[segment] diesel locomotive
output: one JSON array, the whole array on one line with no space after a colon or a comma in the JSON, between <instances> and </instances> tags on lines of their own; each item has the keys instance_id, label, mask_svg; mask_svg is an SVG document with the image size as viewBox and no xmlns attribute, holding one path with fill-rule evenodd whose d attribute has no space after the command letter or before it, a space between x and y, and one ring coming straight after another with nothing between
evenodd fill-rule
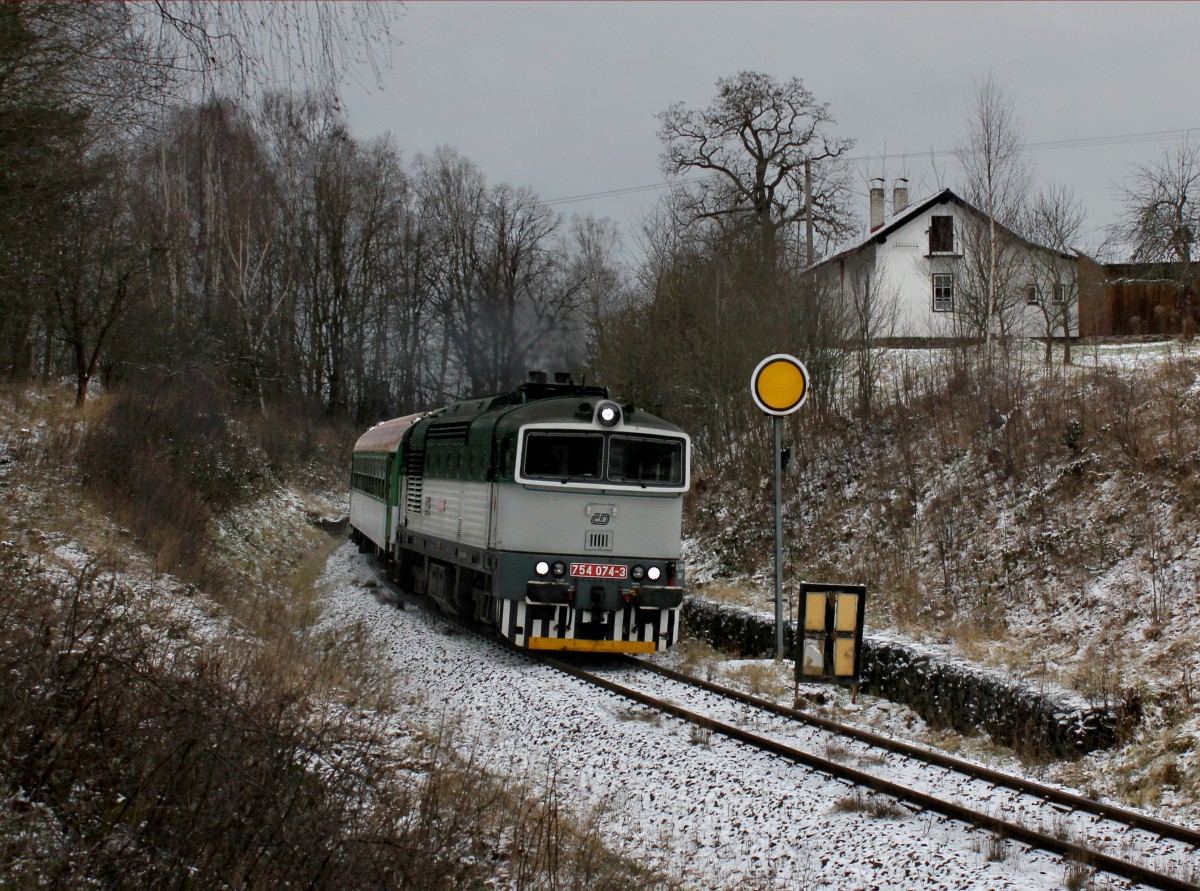
<instances>
[{"instance_id":1,"label":"diesel locomotive","mask_svg":"<svg viewBox=\"0 0 1200 891\"><path fill-rule=\"evenodd\" d=\"M611 399L608 388L576 384L568 376L533 373L529 382L508 393L456 402L440 409L383 422L364 433L355 444L351 474L350 533L362 549L376 552L391 578L410 592L426 595L444 609L493 626L516 647L538 650L651 653L669 648L677 640L685 583L681 546L682 501L690 480L690 438L682 430L643 410Z\"/></svg>"}]
</instances>

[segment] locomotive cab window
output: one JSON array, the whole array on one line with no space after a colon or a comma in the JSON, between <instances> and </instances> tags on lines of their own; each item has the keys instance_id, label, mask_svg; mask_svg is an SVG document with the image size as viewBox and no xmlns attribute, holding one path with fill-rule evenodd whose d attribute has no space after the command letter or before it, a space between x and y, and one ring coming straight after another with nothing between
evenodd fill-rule
<instances>
[{"instance_id":1,"label":"locomotive cab window","mask_svg":"<svg viewBox=\"0 0 1200 891\"><path fill-rule=\"evenodd\" d=\"M683 443L678 440L659 438L619 436L613 435L609 443L608 477L611 481L652 485L681 485L683 480Z\"/></svg>"},{"instance_id":2,"label":"locomotive cab window","mask_svg":"<svg viewBox=\"0 0 1200 891\"><path fill-rule=\"evenodd\" d=\"M603 437L598 434L552 433L530 432L526 440L523 467L523 473L526 477L562 480L571 479L593 480L601 478L603 470Z\"/></svg>"}]
</instances>

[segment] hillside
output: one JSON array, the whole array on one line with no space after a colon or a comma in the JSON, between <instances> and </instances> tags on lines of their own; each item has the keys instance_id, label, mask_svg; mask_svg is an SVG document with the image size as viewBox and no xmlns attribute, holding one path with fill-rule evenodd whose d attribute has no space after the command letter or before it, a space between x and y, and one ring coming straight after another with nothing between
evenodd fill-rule
<instances>
[{"instance_id":1,"label":"hillside","mask_svg":"<svg viewBox=\"0 0 1200 891\"><path fill-rule=\"evenodd\" d=\"M397 722L398 698L407 694L357 625L322 623L320 571L344 536L321 530L325 520L345 516L344 455L353 437L304 417L262 419L177 388L100 395L79 412L67 387L8 389L0 399L0 612L6 682L0 695L0 871L6 887L262 887L455 889L465 887L667 887L578 828L570 815L521 784L472 770L450 743L456 727L440 720Z\"/></svg>"},{"instance_id":2,"label":"hillside","mask_svg":"<svg viewBox=\"0 0 1200 891\"><path fill-rule=\"evenodd\" d=\"M1076 764L1040 766L1050 776L1137 805L1164 809L1181 819L1200 819L1200 729L1195 672L1200 664L1200 406L1200 363L1194 346L1162 342L1091 345L1075 351L1075 366L1045 368L1033 347L998 361L987 374L972 356L938 351L889 352L877 415L797 432L796 461L785 483L786 591L802 580L867 583L869 632L889 632L1022 679L1035 687L1059 687L1099 703L1118 704L1139 720L1127 729L1127 745ZM704 468L688 552L698 593L772 611L771 479L764 475L756 487L732 486ZM941 740L957 747L973 741Z\"/></svg>"},{"instance_id":3,"label":"hillside","mask_svg":"<svg viewBox=\"0 0 1200 891\"><path fill-rule=\"evenodd\" d=\"M318 575L336 540L317 527L344 511L343 451L352 436L297 418L303 446L284 447L278 421L243 414L216 395L100 396L79 412L68 389L11 389L0 404L0 524L7 645L23 672L13 690L44 688L50 696L12 698L3 734L6 808L16 832L1 840L10 874L69 882L108 877L132 855L146 882L172 876L185 859L223 876L248 867L238 852L259 843L297 850L271 797L219 781L222 793L194 812L197 791L226 761L199 759L193 773L139 781L139 772L172 763L174 727L262 764L261 788L272 788L315 757L333 766L322 796L294 798L305 837L331 838L329 884L356 869L378 876L403 876L414 887L452 887L467 875L503 875L507 869L592 870L596 852L564 822L554 853L465 846L414 859L421 826L349 821L371 787L412 808L435 806L443 819L484 819L484 838L512 838L502 826L550 818L526 792L513 799L465 782L427 727L396 736L391 675L359 629L322 629ZM1195 824L1200 823L1200 724L1193 678L1200 654L1200 522L1197 517L1200 365L1193 348L1167 342L1091 346L1065 372L1018 351L985 374L969 354L889 351L875 414L796 428L795 460L786 480L787 590L802 579L862 581L869 586L868 632L896 635L1039 686L1056 686L1097 702L1120 703L1135 717L1121 746L1072 763L1040 761L926 724L907 709L867 697L833 696L824 707L847 717ZM685 546L697 595L771 609L771 479L699 465ZM787 665L730 659L684 645L671 658L755 691L790 696ZM70 679L116 657L134 657L87 701ZM94 648L44 648L75 623L82 604ZM267 829L251 836L213 832L234 812L254 813ZM53 730L56 745L40 748L23 727L58 728L75 707L86 720ZM257 866L282 882L292 867L272 853ZM432 803L414 800L413 778L446 791ZM351 841L374 831L390 842L360 850ZM144 746L145 727L160 727L165 746ZM166 708L152 691L170 690L185 706ZM232 734L228 710L255 717ZM143 809L153 817L132 832L127 818ZM465 806L481 796L492 803L485 813ZM633 875L615 859L612 881ZM86 843L92 853L80 860L69 853ZM158 442L156 457L133 447Z\"/></svg>"}]
</instances>

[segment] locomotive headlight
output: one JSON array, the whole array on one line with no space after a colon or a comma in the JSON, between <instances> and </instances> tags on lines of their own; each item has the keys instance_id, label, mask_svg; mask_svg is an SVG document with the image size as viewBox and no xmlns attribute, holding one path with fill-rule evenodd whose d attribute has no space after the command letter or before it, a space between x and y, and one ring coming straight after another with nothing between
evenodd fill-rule
<instances>
[{"instance_id":1,"label":"locomotive headlight","mask_svg":"<svg viewBox=\"0 0 1200 891\"><path fill-rule=\"evenodd\" d=\"M645 570L641 565L636 565L631 568L631 575L634 580L641 580L645 575Z\"/></svg>"},{"instance_id":2,"label":"locomotive headlight","mask_svg":"<svg viewBox=\"0 0 1200 891\"><path fill-rule=\"evenodd\" d=\"M661 570L657 567L650 567L647 573L649 579L653 581L657 581L661 576Z\"/></svg>"},{"instance_id":3,"label":"locomotive headlight","mask_svg":"<svg viewBox=\"0 0 1200 891\"><path fill-rule=\"evenodd\" d=\"M556 561L552 567L553 576L560 577L564 575L566 571L566 567L564 563L560 561Z\"/></svg>"},{"instance_id":4,"label":"locomotive headlight","mask_svg":"<svg viewBox=\"0 0 1200 891\"><path fill-rule=\"evenodd\" d=\"M536 564L535 569L536 573L540 576L544 576L548 574L550 570L549 564L545 561L540 561Z\"/></svg>"},{"instance_id":5,"label":"locomotive headlight","mask_svg":"<svg viewBox=\"0 0 1200 891\"><path fill-rule=\"evenodd\" d=\"M605 427L613 427L619 422L621 415L620 407L616 403L610 402L603 402L598 406L596 417L600 424Z\"/></svg>"}]
</instances>

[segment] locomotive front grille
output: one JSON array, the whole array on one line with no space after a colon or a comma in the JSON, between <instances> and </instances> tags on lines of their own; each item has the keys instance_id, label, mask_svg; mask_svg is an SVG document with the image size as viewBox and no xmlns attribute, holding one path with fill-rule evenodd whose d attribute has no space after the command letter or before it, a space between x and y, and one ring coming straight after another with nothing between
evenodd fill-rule
<instances>
[{"instance_id":1,"label":"locomotive front grille","mask_svg":"<svg viewBox=\"0 0 1200 891\"><path fill-rule=\"evenodd\" d=\"M598 531L588 530L585 535L585 543L584 547L585 551L612 551L612 533L609 531Z\"/></svg>"}]
</instances>

